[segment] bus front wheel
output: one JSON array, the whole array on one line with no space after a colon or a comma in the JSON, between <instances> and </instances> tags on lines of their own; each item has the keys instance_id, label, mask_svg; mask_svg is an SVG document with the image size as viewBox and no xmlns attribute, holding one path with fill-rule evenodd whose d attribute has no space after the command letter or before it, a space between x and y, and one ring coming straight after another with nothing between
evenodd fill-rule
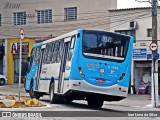
<instances>
[{"instance_id":1,"label":"bus front wheel","mask_svg":"<svg viewBox=\"0 0 160 120\"><path fill-rule=\"evenodd\" d=\"M34 98L39 99L40 97L40 95L38 93L34 92L33 86L33 82L31 82L30 87L29 94L31 98Z\"/></svg>"}]
</instances>

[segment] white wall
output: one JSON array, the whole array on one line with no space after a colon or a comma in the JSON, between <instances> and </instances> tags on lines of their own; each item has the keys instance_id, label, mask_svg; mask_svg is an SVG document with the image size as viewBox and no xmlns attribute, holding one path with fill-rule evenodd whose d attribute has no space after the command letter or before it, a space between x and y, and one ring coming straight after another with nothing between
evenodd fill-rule
<instances>
[{"instance_id":1,"label":"white wall","mask_svg":"<svg viewBox=\"0 0 160 120\"><path fill-rule=\"evenodd\" d=\"M151 29L152 28L152 24L151 9L149 8L134 8L132 9L127 9L115 10L111 10L110 13L110 31L121 30L129 30L131 29L130 26L129 27L131 21L136 21L138 26L137 25L136 34L136 40L135 47L141 47L143 46L139 46L143 44L147 45L143 47L149 47L149 44L152 42L148 40L152 40L152 37L147 37L147 29ZM158 35L158 39L160 38Z\"/></svg>"},{"instance_id":2,"label":"white wall","mask_svg":"<svg viewBox=\"0 0 160 120\"><path fill-rule=\"evenodd\" d=\"M109 20L107 16L108 16L108 10L111 9L116 9L117 7L117 0L44 0L14 0L1 0L0 3L0 13L2 16L2 26L0 26L0 38L8 38L19 37L19 31L22 27L25 31L25 36L28 37L49 36L52 34L52 36L56 36L73 30L79 28L105 29L109 28L109 24L105 23ZM46 9L52 9L53 15L53 23L45 24L38 24L36 23L37 19L36 14L36 10L43 10ZM13 12L23 12L23 11L30 15L34 15L36 17L31 18L27 18L27 23L26 25L16 26L13 25ZM67 7L77 7L78 15L78 19L74 21L68 21L64 22L64 8L66 8Z\"/></svg>"}]
</instances>

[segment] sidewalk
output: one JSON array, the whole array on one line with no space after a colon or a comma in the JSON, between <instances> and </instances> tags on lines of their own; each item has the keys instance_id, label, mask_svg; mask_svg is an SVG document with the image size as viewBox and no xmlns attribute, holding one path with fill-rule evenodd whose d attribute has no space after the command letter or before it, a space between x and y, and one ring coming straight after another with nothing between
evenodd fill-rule
<instances>
[{"instance_id":1,"label":"sidewalk","mask_svg":"<svg viewBox=\"0 0 160 120\"><path fill-rule=\"evenodd\" d=\"M151 100L149 99L149 95L139 95L131 94L133 95L129 94L128 93L128 97L125 99L118 102L105 102L105 104L113 105L118 106L134 107L147 108L151 108L152 107L151 104ZM159 100L160 102L160 98L159 96Z\"/></svg>"},{"instance_id":2,"label":"sidewalk","mask_svg":"<svg viewBox=\"0 0 160 120\"><path fill-rule=\"evenodd\" d=\"M135 95L135 94L133 95L129 94L127 98L118 102L107 102L103 103L106 104L118 106L134 107L148 108L151 107L151 100L149 99L149 95ZM0 96L13 95L18 95L19 91L19 84L13 84L15 85L10 85L0 86ZM21 90L20 88L21 92L20 91L21 95L22 96L30 96L28 95L30 94L25 92L23 84L21 84ZM160 96L159 98L159 104L160 102Z\"/></svg>"},{"instance_id":3,"label":"sidewalk","mask_svg":"<svg viewBox=\"0 0 160 120\"><path fill-rule=\"evenodd\" d=\"M0 96L5 95L5 96L8 95L18 95L19 93L19 84L16 84L12 85L8 85L0 86ZM29 94L25 92L24 86L22 83L20 86L20 90L21 96L29 96Z\"/></svg>"}]
</instances>

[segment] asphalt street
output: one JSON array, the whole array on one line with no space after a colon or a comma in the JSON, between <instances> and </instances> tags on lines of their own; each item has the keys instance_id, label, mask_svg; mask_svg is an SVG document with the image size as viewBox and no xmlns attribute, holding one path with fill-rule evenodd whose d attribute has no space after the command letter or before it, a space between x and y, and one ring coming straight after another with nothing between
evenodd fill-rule
<instances>
[{"instance_id":1,"label":"asphalt street","mask_svg":"<svg viewBox=\"0 0 160 120\"><path fill-rule=\"evenodd\" d=\"M49 101L49 96L45 96L41 98L40 97L40 102L46 104L46 107L37 107L17 108L0 108L0 111L3 112L7 111L14 112L16 111L21 112L42 112L42 116L55 116L51 118L47 118L48 119L60 120L64 119L65 120L71 119L78 120L83 118L84 120L86 119L90 119L94 120L99 119L97 120L106 119L112 119L109 117L115 117L111 120L115 119L122 120L121 116L122 118L123 116L123 120L129 120L126 118L133 119L139 119L152 120L152 119L156 120L158 117L153 115L152 112L156 114L157 112L155 111L160 111L160 108L152 108L151 105L151 100L150 100L148 95L131 95L129 94L127 98L118 102L104 102L104 105L99 109L89 108L86 101L73 101L72 103L54 104L50 104ZM0 97L4 97L8 95L18 95L18 84L14 85L10 85L0 86ZM21 97L25 96L29 97L29 94L25 92L25 91L22 84L21 87ZM135 116L136 113L140 114L142 112L143 115L146 111L147 114L152 114L148 117L139 117ZM16 120L18 119L16 118L10 118ZM40 119L46 119L46 118L37 118ZM158 112L158 116L160 115ZM24 118L22 119L26 119L28 118ZM38 119L34 118L34 120ZM131 115L134 114L134 116Z\"/></svg>"},{"instance_id":2,"label":"asphalt street","mask_svg":"<svg viewBox=\"0 0 160 120\"><path fill-rule=\"evenodd\" d=\"M150 110L155 109L151 107L151 100L148 98L150 98L149 95L137 95L133 94L135 95L128 94L128 97L125 99L118 102L105 102L104 105L119 106L140 108L143 108L152 109ZM1 96L14 95L18 96L19 91L18 87L19 89L19 85L17 84L13 84L15 85L10 85L0 86L0 96ZM20 93L21 97L24 96L30 97L29 96L29 94L25 92L23 85L24 84L21 84L20 91L21 91ZM39 99L41 100L41 101L46 103L49 107L51 105L48 100L49 100L49 96L45 95L47 96L45 96ZM78 103L79 103L79 102L83 104L87 104L86 101L73 101ZM160 96L159 99L160 101Z\"/></svg>"}]
</instances>

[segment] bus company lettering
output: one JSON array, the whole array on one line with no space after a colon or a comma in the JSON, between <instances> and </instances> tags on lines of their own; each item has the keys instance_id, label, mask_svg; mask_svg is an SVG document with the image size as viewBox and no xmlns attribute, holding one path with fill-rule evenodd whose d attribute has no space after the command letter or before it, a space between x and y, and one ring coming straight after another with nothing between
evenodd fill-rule
<instances>
[{"instance_id":1,"label":"bus company lettering","mask_svg":"<svg viewBox=\"0 0 160 120\"><path fill-rule=\"evenodd\" d=\"M110 66L109 64L108 68L114 70L118 70L119 69L118 66Z\"/></svg>"},{"instance_id":2,"label":"bus company lettering","mask_svg":"<svg viewBox=\"0 0 160 120\"><path fill-rule=\"evenodd\" d=\"M109 76L113 77L117 77L117 75L116 71L119 70L118 66L110 66L109 64L108 69L110 69L110 73Z\"/></svg>"},{"instance_id":3,"label":"bus company lettering","mask_svg":"<svg viewBox=\"0 0 160 120\"><path fill-rule=\"evenodd\" d=\"M97 64L91 64L87 63L86 66L92 68L98 68L100 66Z\"/></svg>"}]
</instances>

